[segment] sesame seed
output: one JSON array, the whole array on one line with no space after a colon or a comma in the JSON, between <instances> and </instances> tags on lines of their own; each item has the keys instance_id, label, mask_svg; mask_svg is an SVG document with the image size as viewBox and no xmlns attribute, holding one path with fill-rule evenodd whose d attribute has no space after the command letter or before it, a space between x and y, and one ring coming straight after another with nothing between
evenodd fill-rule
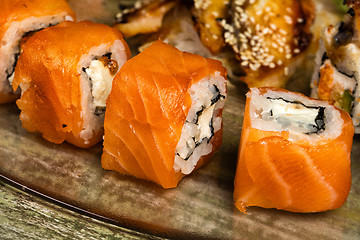
<instances>
[{"instance_id":1,"label":"sesame seed","mask_svg":"<svg viewBox=\"0 0 360 240\"><path fill-rule=\"evenodd\" d=\"M288 33L284 30L282 29L279 30L280 34L285 35Z\"/></svg>"},{"instance_id":2,"label":"sesame seed","mask_svg":"<svg viewBox=\"0 0 360 240\"><path fill-rule=\"evenodd\" d=\"M219 13L215 11L214 10L211 14L216 18L220 17L219 16Z\"/></svg>"},{"instance_id":3,"label":"sesame seed","mask_svg":"<svg viewBox=\"0 0 360 240\"><path fill-rule=\"evenodd\" d=\"M236 0L235 3L237 5L243 5L245 2L245 0Z\"/></svg>"},{"instance_id":4,"label":"sesame seed","mask_svg":"<svg viewBox=\"0 0 360 240\"><path fill-rule=\"evenodd\" d=\"M289 70L288 67L285 67L284 70L284 74L287 75L289 74Z\"/></svg>"},{"instance_id":5,"label":"sesame seed","mask_svg":"<svg viewBox=\"0 0 360 240\"><path fill-rule=\"evenodd\" d=\"M255 67L257 66L255 65L251 63L250 62L249 66L251 70L255 71L259 68Z\"/></svg>"},{"instance_id":6,"label":"sesame seed","mask_svg":"<svg viewBox=\"0 0 360 240\"><path fill-rule=\"evenodd\" d=\"M245 35L243 33L239 33L238 36L242 39L247 39Z\"/></svg>"},{"instance_id":7,"label":"sesame seed","mask_svg":"<svg viewBox=\"0 0 360 240\"><path fill-rule=\"evenodd\" d=\"M251 38L251 33L247 31L243 33L245 34L245 36L249 38Z\"/></svg>"},{"instance_id":8,"label":"sesame seed","mask_svg":"<svg viewBox=\"0 0 360 240\"><path fill-rule=\"evenodd\" d=\"M137 1L136 3L135 1L134 8L137 9L141 8L142 4L141 1Z\"/></svg>"},{"instance_id":9,"label":"sesame seed","mask_svg":"<svg viewBox=\"0 0 360 240\"><path fill-rule=\"evenodd\" d=\"M272 62L274 58L275 57L271 55L267 57L266 61L271 62Z\"/></svg>"},{"instance_id":10,"label":"sesame seed","mask_svg":"<svg viewBox=\"0 0 360 240\"><path fill-rule=\"evenodd\" d=\"M270 27L272 30L276 30L277 28L278 27L274 24L272 23L271 22Z\"/></svg>"},{"instance_id":11,"label":"sesame seed","mask_svg":"<svg viewBox=\"0 0 360 240\"><path fill-rule=\"evenodd\" d=\"M120 12L116 14L116 19L121 19L123 17L123 13L121 12Z\"/></svg>"},{"instance_id":12,"label":"sesame seed","mask_svg":"<svg viewBox=\"0 0 360 240\"><path fill-rule=\"evenodd\" d=\"M206 10L211 4L211 0L194 0L194 5L196 9L202 10Z\"/></svg>"},{"instance_id":13,"label":"sesame seed","mask_svg":"<svg viewBox=\"0 0 360 240\"><path fill-rule=\"evenodd\" d=\"M247 61L242 61L241 64L241 66L245 67L246 66L250 63Z\"/></svg>"},{"instance_id":14,"label":"sesame seed","mask_svg":"<svg viewBox=\"0 0 360 240\"><path fill-rule=\"evenodd\" d=\"M287 24L289 24L289 25L293 23L293 21L291 17L287 15L285 15L284 18Z\"/></svg>"},{"instance_id":15,"label":"sesame seed","mask_svg":"<svg viewBox=\"0 0 360 240\"><path fill-rule=\"evenodd\" d=\"M236 12L241 13L245 12L244 11L240 6L236 6L235 8Z\"/></svg>"}]
</instances>

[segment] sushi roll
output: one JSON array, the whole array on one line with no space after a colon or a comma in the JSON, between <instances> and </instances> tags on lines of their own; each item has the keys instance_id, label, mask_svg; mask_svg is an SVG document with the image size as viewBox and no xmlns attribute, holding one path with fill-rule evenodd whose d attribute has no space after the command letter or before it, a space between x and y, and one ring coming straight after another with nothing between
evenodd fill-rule
<instances>
[{"instance_id":1,"label":"sushi roll","mask_svg":"<svg viewBox=\"0 0 360 240\"><path fill-rule=\"evenodd\" d=\"M13 84L14 90L21 87L21 98L16 102L21 111L20 117L23 127L31 132L40 132L46 140L56 143L66 141L80 147L90 147L100 141L103 135L103 122L107 96L110 92L113 78L130 55L128 46L119 31L106 25L85 21L77 23L69 22L64 22L36 33L21 46L22 51L17 64Z\"/></svg>"},{"instance_id":2,"label":"sushi roll","mask_svg":"<svg viewBox=\"0 0 360 240\"><path fill-rule=\"evenodd\" d=\"M165 188L175 188L182 177L191 173L210 159L222 142L222 110L224 106L226 95L226 70L219 61L184 52L158 40L124 65L114 80L113 87L108 99L104 125L105 130L104 139L104 149L102 157L102 168L109 170L113 170L142 179L153 181Z\"/></svg>"},{"instance_id":3,"label":"sushi roll","mask_svg":"<svg viewBox=\"0 0 360 240\"><path fill-rule=\"evenodd\" d=\"M317 64L314 71L311 84L312 91L311 96L318 99L325 100L346 111L351 115L355 128L355 133L360 133L360 74L359 70L360 58L360 43L359 28L360 2L356 1L347 1L351 8L346 15L343 21L336 26L330 25L325 31L321 41L319 50L317 54Z\"/></svg>"},{"instance_id":4,"label":"sushi roll","mask_svg":"<svg viewBox=\"0 0 360 240\"><path fill-rule=\"evenodd\" d=\"M244 213L247 206L257 206L265 208L275 208L295 212L319 212L337 208L343 205L350 191L351 183L350 154L353 140L354 128L350 116L345 112L324 101L309 98L299 93L293 93L285 90L273 88L252 88L247 95L236 174L234 184L234 199L236 207Z\"/></svg>"},{"instance_id":5,"label":"sushi roll","mask_svg":"<svg viewBox=\"0 0 360 240\"><path fill-rule=\"evenodd\" d=\"M0 103L12 102L19 97L19 93L12 90L12 83L17 60L21 51L20 46L22 39L40 30L49 26L55 25L63 21L67 20L71 21L75 19L75 14L70 8L65 0L2 0L0 4L1 9L0 22L0 36L1 40L0 51Z\"/></svg>"},{"instance_id":6,"label":"sushi roll","mask_svg":"<svg viewBox=\"0 0 360 240\"><path fill-rule=\"evenodd\" d=\"M266 86L279 87L284 87L296 69L301 63L306 55L305 53L311 42L312 37L311 28L314 21L315 11L315 6L313 0L276 0L250 1L242 0L240 1L229 1L230 11L230 18L219 21L224 29L224 41L232 48L234 56L238 59L236 72L241 81L245 82L250 87L262 87Z\"/></svg>"}]
</instances>

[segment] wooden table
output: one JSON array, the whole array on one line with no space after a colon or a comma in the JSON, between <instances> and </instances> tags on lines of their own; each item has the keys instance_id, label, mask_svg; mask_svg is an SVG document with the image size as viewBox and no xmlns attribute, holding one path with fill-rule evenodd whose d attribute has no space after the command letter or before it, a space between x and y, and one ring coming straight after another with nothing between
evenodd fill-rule
<instances>
[{"instance_id":1,"label":"wooden table","mask_svg":"<svg viewBox=\"0 0 360 240\"><path fill-rule=\"evenodd\" d=\"M4 181L0 180L0 238L5 239L95 239L163 239L113 225L78 213L44 199L16 188Z\"/></svg>"}]
</instances>

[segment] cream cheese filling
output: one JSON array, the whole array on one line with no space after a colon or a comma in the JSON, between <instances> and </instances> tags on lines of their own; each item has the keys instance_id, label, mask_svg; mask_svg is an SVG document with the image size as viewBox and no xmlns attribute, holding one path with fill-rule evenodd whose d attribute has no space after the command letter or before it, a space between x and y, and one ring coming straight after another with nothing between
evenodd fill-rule
<instances>
[{"instance_id":1,"label":"cream cheese filling","mask_svg":"<svg viewBox=\"0 0 360 240\"><path fill-rule=\"evenodd\" d=\"M105 108L106 106L106 100L110 93L111 89L112 83L114 76L111 75L110 70L107 66L104 66L103 62L102 62L98 60L92 60L88 68L85 69L86 73L88 76L92 84L92 88L91 92L93 97L93 101L95 106L95 108Z\"/></svg>"},{"instance_id":2,"label":"cream cheese filling","mask_svg":"<svg viewBox=\"0 0 360 240\"><path fill-rule=\"evenodd\" d=\"M266 105L266 108L262 110L261 115L264 120L269 121L275 121L279 123L286 129L291 127L295 128L304 133L313 133L324 128L323 115L323 109L320 107L313 107L307 106L299 102L292 102L279 98L267 98L270 103Z\"/></svg>"}]
</instances>

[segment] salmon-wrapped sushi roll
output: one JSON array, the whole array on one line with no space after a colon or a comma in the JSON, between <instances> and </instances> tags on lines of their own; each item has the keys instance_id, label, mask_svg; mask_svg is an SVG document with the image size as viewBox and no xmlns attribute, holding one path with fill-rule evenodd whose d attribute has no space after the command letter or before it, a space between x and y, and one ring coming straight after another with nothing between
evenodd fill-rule
<instances>
[{"instance_id":1,"label":"salmon-wrapped sushi roll","mask_svg":"<svg viewBox=\"0 0 360 240\"><path fill-rule=\"evenodd\" d=\"M124 65L114 80L113 86L108 99L104 125L105 130L104 141L104 151L102 157L102 165L104 169L117 171L121 173L156 182L165 188L175 188L183 176L189 174L206 162L220 146L222 139L222 111L226 96L226 70L219 61L180 51L173 47L158 40Z\"/></svg>"},{"instance_id":2,"label":"salmon-wrapped sushi roll","mask_svg":"<svg viewBox=\"0 0 360 240\"><path fill-rule=\"evenodd\" d=\"M16 102L21 111L20 117L23 127L32 132L40 132L46 140L56 143L67 141L79 147L89 147L100 141L103 135L103 125L105 102L110 92L113 78L130 55L129 49L123 38L122 34L117 30L106 25L85 21L80 23L63 22L56 26L50 27L35 34L22 45L23 51L18 60L13 85L14 89L21 87L21 98Z\"/></svg>"},{"instance_id":3,"label":"salmon-wrapped sushi roll","mask_svg":"<svg viewBox=\"0 0 360 240\"><path fill-rule=\"evenodd\" d=\"M319 212L337 208L343 205L349 193L351 184L350 154L354 132L354 128L350 116L345 112L323 101L311 99L301 94L273 88L252 88L247 95L246 105L239 152L237 169L234 185L234 196L235 204L241 211L246 212L246 206L258 206L266 208L274 208L296 212Z\"/></svg>"},{"instance_id":4,"label":"salmon-wrapped sushi roll","mask_svg":"<svg viewBox=\"0 0 360 240\"><path fill-rule=\"evenodd\" d=\"M0 37L1 41L0 50L0 103L10 102L16 100L19 96L18 92L13 92L11 84L13 80L15 67L20 51L20 43L23 38L36 31L59 23L66 20L75 20L75 14L70 8L65 0L1 0L0 6L1 10L0 19Z\"/></svg>"}]
</instances>

